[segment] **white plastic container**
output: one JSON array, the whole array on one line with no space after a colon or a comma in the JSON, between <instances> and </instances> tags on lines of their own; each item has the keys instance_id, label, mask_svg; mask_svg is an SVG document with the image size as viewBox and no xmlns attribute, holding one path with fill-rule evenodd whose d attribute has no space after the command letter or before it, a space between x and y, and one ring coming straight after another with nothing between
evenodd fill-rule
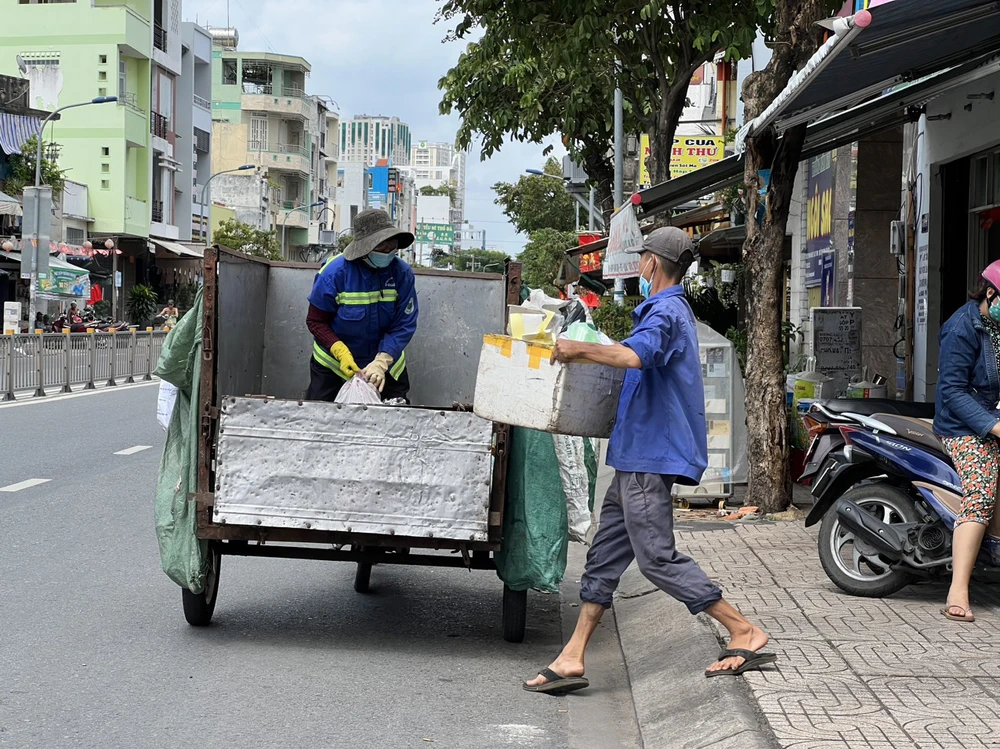
<instances>
[{"instance_id":1,"label":"white plastic container","mask_svg":"<svg viewBox=\"0 0 1000 749\"><path fill-rule=\"evenodd\" d=\"M619 395L624 377L624 370L590 363L550 364L551 348L514 339L508 336L486 335L484 341L479 366L474 401L474 413L483 419L558 434L603 438L609 437L615 419Z\"/></svg>"}]
</instances>

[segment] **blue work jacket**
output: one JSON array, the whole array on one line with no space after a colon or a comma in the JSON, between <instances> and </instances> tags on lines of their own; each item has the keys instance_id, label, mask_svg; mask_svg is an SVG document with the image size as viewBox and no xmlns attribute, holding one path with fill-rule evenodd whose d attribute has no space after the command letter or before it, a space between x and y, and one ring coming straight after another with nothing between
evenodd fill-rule
<instances>
[{"instance_id":1,"label":"blue work jacket","mask_svg":"<svg viewBox=\"0 0 1000 749\"><path fill-rule=\"evenodd\" d=\"M607 463L615 470L676 476L679 484L698 485L707 466L707 438L703 381L695 318L680 286L674 286L657 293L637 307L633 314L634 328L630 337L622 343L638 354L642 368L627 370L619 400L616 420L608 447Z\"/></svg>"},{"instance_id":2,"label":"blue work jacket","mask_svg":"<svg viewBox=\"0 0 1000 749\"><path fill-rule=\"evenodd\" d=\"M328 262L317 275L309 299L310 304L333 316L331 327L334 333L349 348L359 368L369 365L378 353L385 353L393 357L395 363L390 372L396 377L405 366L404 351L417 329L418 311L414 273L408 264L397 257L385 269L374 269L363 261L346 261L341 254ZM328 352L314 344L314 358L337 372L339 368Z\"/></svg>"},{"instance_id":3,"label":"blue work jacket","mask_svg":"<svg viewBox=\"0 0 1000 749\"><path fill-rule=\"evenodd\" d=\"M934 429L939 436L946 437L977 436L983 438L1000 422L1000 413L997 408L1000 397L1000 376L998 372L996 351L977 302L973 301L960 308L942 328L939 338L940 361L936 394Z\"/></svg>"}]
</instances>

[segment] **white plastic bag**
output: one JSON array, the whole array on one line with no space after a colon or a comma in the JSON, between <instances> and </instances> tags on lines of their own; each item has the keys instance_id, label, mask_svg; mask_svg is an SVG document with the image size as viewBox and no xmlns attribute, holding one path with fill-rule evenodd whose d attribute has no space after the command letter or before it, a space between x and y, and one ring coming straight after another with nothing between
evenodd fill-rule
<instances>
[{"instance_id":1,"label":"white plastic bag","mask_svg":"<svg viewBox=\"0 0 1000 749\"><path fill-rule=\"evenodd\" d=\"M177 398L178 388L165 380L161 380L159 386L157 409L157 418L158 422L164 431L168 430L175 403Z\"/></svg>"},{"instance_id":2,"label":"white plastic bag","mask_svg":"<svg viewBox=\"0 0 1000 749\"><path fill-rule=\"evenodd\" d=\"M343 386L336 397L335 403L342 404L381 405L382 401L378 390L362 375L356 374Z\"/></svg>"},{"instance_id":3,"label":"white plastic bag","mask_svg":"<svg viewBox=\"0 0 1000 749\"><path fill-rule=\"evenodd\" d=\"M555 450L559 465L560 476L567 503L568 529L570 539L580 543L586 543L592 520L589 505L589 479L585 461L585 438L572 436L552 434Z\"/></svg>"}]
</instances>

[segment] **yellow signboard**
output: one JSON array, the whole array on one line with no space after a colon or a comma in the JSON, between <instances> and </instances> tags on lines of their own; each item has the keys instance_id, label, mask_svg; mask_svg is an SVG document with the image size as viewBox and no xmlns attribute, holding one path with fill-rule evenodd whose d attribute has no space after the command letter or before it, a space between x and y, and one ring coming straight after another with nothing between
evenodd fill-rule
<instances>
[{"instance_id":1,"label":"yellow signboard","mask_svg":"<svg viewBox=\"0 0 1000 749\"><path fill-rule=\"evenodd\" d=\"M674 137L670 166L671 179L678 177L719 161L725 156L725 140L724 136L700 135L682 135ZM643 134L640 140L642 156L640 162L640 173L639 177L640 187L644 189L651 186L650 176L647 164L647 159L650 153L650 140L648 134Z\"/></svg>"}]
</instances>

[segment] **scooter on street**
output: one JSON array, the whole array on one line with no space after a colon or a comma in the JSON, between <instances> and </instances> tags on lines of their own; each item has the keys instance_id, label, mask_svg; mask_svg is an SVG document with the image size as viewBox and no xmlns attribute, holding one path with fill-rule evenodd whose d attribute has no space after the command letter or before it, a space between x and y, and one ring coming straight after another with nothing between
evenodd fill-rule
<instances>
[{"instance_id":1,"label":"scooter on street","mask_svg":"<svg viewBox=\"0 0 1000 749\"><path fill-rule=\"evenodd\" d=\"M819 559L830 580L848 594L881 599L918 580L948 577L952 568L952 530L963 499L961 480L928 421L913 417L881 413L870 416L856 415L857 424L838 427L846 442L842 450L828 455L811 489L816 502L805 520L807 528L821 521L818 542ZM1000 512L988 525L977 564L980 569L1000 569Z\"/></svg>"}]
</instances>

